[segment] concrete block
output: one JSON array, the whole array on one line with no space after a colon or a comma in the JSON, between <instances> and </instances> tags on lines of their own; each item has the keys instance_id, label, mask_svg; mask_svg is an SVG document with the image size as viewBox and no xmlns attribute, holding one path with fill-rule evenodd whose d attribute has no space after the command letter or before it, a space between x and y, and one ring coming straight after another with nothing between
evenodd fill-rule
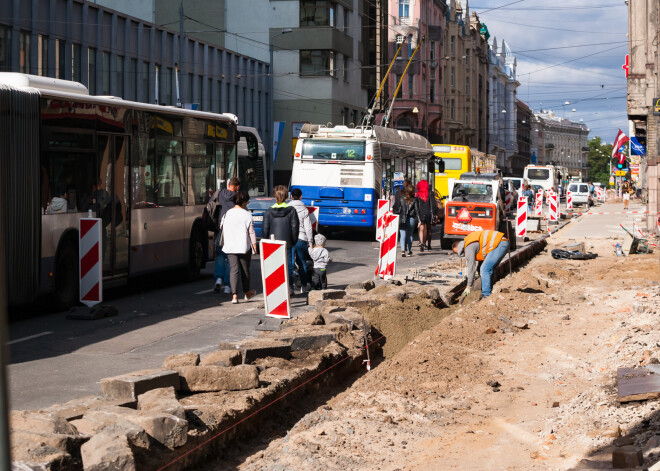
<instances>
[{"instance_id":1,"label":"concrete block","mask_svg":"<svg viewBox=\"0 0 660 471\"><path fill-rule=\"evenodd\" d=\"M585 246L584 242L578 242L580 243L576 243L570 244L565 246L565 249L569 251L578 251L582 253L585 253Z\"/></svg>"},{"instance_id":2,"label":"concrete block","mask_svg":"<svg viewBox=\"0 0 660 471\"><path fill-rule=\"evenodd\" d=\"M189 366L195 366L199 365L200 361L200 355L197 353L185 353L168 356L164 361L162 368L166 370L172 370L178 367Z\"/></svg>"},{"instance_id":3,"label":"concrete block","mask_svg":"<svg viewBox=\"0 0 660 471\"><path fill-rule=\"evenodd\" d=\"M217 366L207 366L183 367L178 370L181 377L181 386L184 391L195 392L230 391L231 390L244 390L257 388L259 384L259 378L257 366L247 365L240 365L229 368Z\"/></svg>"},{"instance_id":4,"label":"concrete block","mask_svg":"<svg viewBox=\"0 0 660 471\"><path fill-rule=\"evenodd\" d=\"M271 338L260 338L247 340L237 344L224 342L219 345L220 350L236 350L240 352L243 364L249 364L259 358L276 357L287 359L291 358L291 345L285 342L269 339Z\"/></svg>"},{"instance_id":5,"label":"concrete block","mask_svg":"<svg viewBox=\"0 0 660 471\"><path fill-rule=\"evenodd\" d=\"M137 396L153 389L173 386L177 391L179 388L179 376L176 371L155 369L153 370L141 370L123 375L101 379L101 385L104 396L107 400L120 399L126 399L137 400Z\"/></svg>"},{"instance_id":6,"label":"concrete block","mask_svg":"<svg viewBox=\"0 0 660 471\"><path fill-rule=\"evenodd\" d=\"M308 293L308 305L314 305L318 302L333 299L341 299L345 297L346 293L344 290L330 289L325 290L313 290Z\"/></svg>"},{"instance_id":7,"label":"concrete block","mask_svg":"<svg viewBox=\"0 0 660 471\"><path fill-rule=\"evenodd\" d=\"M612 467L615 469L619 469L634 468L643 464L643 455L641 449L632 445L615 448L612 454Z\"/></svg>"},{"instance_id":8,"label":"concrete block","mask_svg":"<svg viewBox=\"0 0 660 471\"><path fill-rule=\"evenodd\" d=\"M127 436L102 433L95 436L82 446L81 453L84 471L112 471L116 470L129 471L136 471L136 466L135 459L126 437Z\"/></svg>"},{"instance_id":9,"label":"concrete block","mask_svg":"<svg viewBox=\"0 0 660 471\"><path fill-rule=\"evenodd\" d=\"M242 363L242 356L239 351L229 350L221 350L212 352L202 358L200 365L203 366L218 366L229 367L238 365Z\"/></svg>"},{"instance_id":10,"label":"concrete block","mask_svg":"<svg viewBox=\"0 0 660 471\"><path fill-rule=\"evenodd\" d=\"M33 431L38 431L43 433L73 435L77 435L77 430L64 419L53 412L45 411L31 411L15 410L10 412L9 419L9 427L14 430Z\"/></svg>"},{"instance_id":11,"label":"concrete block","mask_svg":"<svg viewBox=\"0 0 660 471\"><path fill-rule=\"evenodd\" d=\"M112 407L116 406L120 407L137 408L137 401L130 399L106 400L99 396L85 396L67 402L63 404L56 404L44 410L54 413L54 414L64 419L68 422L82 418L85 412L91 409L98 409L104 407Z\"/></svg>"},{"instance_id":12,"label":"concrete block","mask_svg":"<svg viewBox=\"0 0 660 471\"><path fill-rule=\"evenodd\" d=\"M114 408L112 412L118 416L123 418L144 429L146 433L156 441L170 449L181 447L187 442L188 422L173 415L154 411L139 411L123 408ZM195 367L185 367L188 368L197 368Z\"/></svg>"},{"instance_id":13,"label":"concrete block","mask_svg":"<svg viewBox=\"0 0 660 471\"><path fill-rule=\"evenodd\" d=\"M326 331L324 332L311 332L307 333L303 332L298 333L294 332L286 332L278 335L276 339L290 343L291 351L312 350L323 348L336 340L336 334Z\"/></svg>"},{"instance_id":14,"label":"concrete block","mask_svg":"<svg viewBox=\"0 0 660 471\"><path fill-rule=\"evenodd\" d=\"M184 420L186 419L184 408L180 404L177 399L175 390L172 386L168 388L161 388L152 390L138 396L138 410L160 412L172 415Z\"/></svg>"},{"instance_id":15,"label":"concrete block","mask_svg":"<svg viewBox=\"0 0 660 471\"><path fill-rule=\"evenodd\" d=\"M126 436L131 446L138 448L148 449L150 445L148 435L144 428L115 413L116 410L121 408L108 407L101 410L88 411L81 419L70 422L80 433L91 436L103 433L117 434Z\"/></svg>"},{"instance_id":16,"label":"concrete block","mask_svg":"<svg viewBox=\"0 0 660 471\"><path fill-rule=\"evenodd\" d=\"M80 446L88 440L88 437L83 437L77 433L74 435L50 433L36 430L31 431L19 430L11 430L11 443L31 443L31 448L36 448L40 446L46 446L69 454L75 456L79 454Z\"/></svg>"}]
</instances>

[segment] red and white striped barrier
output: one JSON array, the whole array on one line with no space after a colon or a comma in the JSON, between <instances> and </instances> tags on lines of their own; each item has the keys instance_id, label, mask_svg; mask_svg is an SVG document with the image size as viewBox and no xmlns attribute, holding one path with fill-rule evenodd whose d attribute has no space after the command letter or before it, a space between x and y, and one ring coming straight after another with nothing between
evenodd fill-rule
<instances>
[{"instance_id":1,"label":"red and white striped barrier","mask_svg":"<svg viewBox=\"0 0 660 471\"><path fill-rule=\"evenodd\" d=\"M383 217L383 236L380 242L379 259L375 275L386 280L394 276L396 271L396 258L399 228L399 216L389 212Z\"/></svg>"},{"instance_id":2,"label":"red and white striped barrier","mask_svg":"<svg viewBox=\"0 0 660 471\"><path fill-rule=\"evenodd\" d=\"M577 215L601 215L622 214L648 214L651 212L647 211L620 211L618 212L575 212L572 214Z\"/></svg>"},{"instance_id":3,"label":"red and white striped barrier","mask_svg":"<svg viewBox=\"0 0 660 471\"><path fill-rule=\"evenodd\" d=\"M79 221L79 290L80 302L90 307L102 302L102 240L101 236L103 228L101 218L81 218Z\"/></svg>"},{"instance_id":4,"label":"red and white striped barrier","mask_svg":"<svg viewBox=\"0 0 660 471\"><path fill-rule=\"evenodd\" d=\"M383 219L386 213L390 211L390 203L389 199L378 199L377 219L376 236L376 241L381 241L382 234L383 228Z\"/></svg>"},{"instance_id":5,"label":"red and white striped barrier","mask_svg":"<svg viewBox=\"0 0 660 471\"><path fill-rule=\"evenodd\" d=\"M506 191L505 194L505 210L506 212L510 212L512 208L513 202L513 196L512 192Z\"/></svg>"},{"instance_id":6,"label":"red and white striped barrier","mask_svg":"<svg viewBox=\"0 0 660 471\"><path fill-rule=\"evenodd\" d=\"M308 210L313 230L314 230L319 233L319 218L320 208L316 206L305 206Z\"/></svg>"},{"instance_id":7,"label":"red and white striped barrier","mask_svg":"<svg viewBox=\"0 0 660 471\"><path fill-rule=\"evenodd\" d=\"M572 198L572 193L571 191L567 191L566 200L566 208L567 210L571 210L573 209Z\"/></svg>"},{"instance_id":8,"label":"red and white striped barrier","mask_svg":"<svg viewBox=\"0 0 660 471\"><path fill-rule=\"evenodd\" d=\"M262 239L260 242L260 258L264 295L264 303L266 316L281 318L290 318L291 311L290 307L286 244L284 241Z\"/></svg>"},{"instance_id":9,"label":"red and white striped barrier","mask_svg":"<svg viewBox=\"0 0 660 471\"><path fill-rule=\"evenodd\" d=\"M527 220L527 212L528 208L527 203L527 197L519 197L518 202L517 212L516 219L516 237L524 238L526 236Z\"/></svg>"},{"instance_id":10,"label":"red and white striped barrier","mask_svg":"<svg viewBox=\"0 0 660 471\"><path fill-rule=\"evenodd\" d=\"M603 200L603 191L600 187L596 187L597 199L597 201L602 202Z\"/></svg>"},{"instance_id":11,"label":"red and white striped barrier","mask_svg":"<svg viewBox=\"0 0 660 471\"><path fill-rule=\"evenodd\" d=\"M539 189L536 194L535 201L535 216L540 217L542 216L543 193L543 189Z\"/></svg>"},{"instance_id":12,"label":"red and white striped barrier","mask_svg":"<svg viewBox=\"0 0 660 471\"><path fill-rule=\"evenodd\" d=\"M548 220L551 222L558 222L558 196L553 192L549 193L548 200Z\"/></svg>"}]
</instances>

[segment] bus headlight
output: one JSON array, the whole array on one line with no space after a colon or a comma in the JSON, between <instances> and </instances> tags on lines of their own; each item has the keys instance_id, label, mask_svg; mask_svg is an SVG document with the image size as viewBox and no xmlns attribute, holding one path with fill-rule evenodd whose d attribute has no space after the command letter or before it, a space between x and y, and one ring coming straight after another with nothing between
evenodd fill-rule
<instances>
[{"instance_id":1,"label":"bus headlight","mask_svg":"<svg viewBox=\"0 0 660 471\"><path fill-rule=\"evenodd\" d=\"M350 208L343 208L343 214L351 214L352 212Z\"/></svg>"}]
</instances>

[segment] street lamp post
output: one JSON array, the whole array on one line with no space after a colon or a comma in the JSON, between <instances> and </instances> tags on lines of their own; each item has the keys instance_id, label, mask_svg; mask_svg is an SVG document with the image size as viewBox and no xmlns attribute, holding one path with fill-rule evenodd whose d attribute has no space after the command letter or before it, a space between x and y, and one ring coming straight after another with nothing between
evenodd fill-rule
<instances>
[{"instance_id":1,"label":"street lamp post","mask_svg":"<svg viewBox=\"0 0 660 471\"><path fill-rule=\"evenodd\" d=\"M271 135L271 140L270 145L271 153L269 165L269 179L268 183L269 195L273 195L274 179L275 150L274 127L274 115L273 111L274 101L274 70L273 55L274 51L273 40L281 35L292 32L292 28L285 28L279 33L271 37L269 41L269 68L269 81L268 85L269 91L269 110L268 117L269 135Z\"/></svg>"}]
</instances>

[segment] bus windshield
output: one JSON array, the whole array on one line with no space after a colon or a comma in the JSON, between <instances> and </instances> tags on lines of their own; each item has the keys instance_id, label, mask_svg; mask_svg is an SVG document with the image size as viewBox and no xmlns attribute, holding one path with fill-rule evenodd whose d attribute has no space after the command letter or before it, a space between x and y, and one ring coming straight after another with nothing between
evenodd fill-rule
<instances>
[{"instance_id":1,"label":"bus windshield","mask_svg":"<svg viewBox=\"0 0 660 471\"><path fill-rule=\"evenodd\" d=\"M304 159L327 160L365 161L365 142L344 141L340 140L310 139L303 142L302 156Z\"/></svg>"},{"instance_id":2,"label":"bus windshield","mask_svg":"<svg viewBox=\"0 0 660 471\"><path fill-rule=\"evenodd\" d=\"M533 180L548 180L550 176L550 171L547 169L542 169L536 168L538 169L529 168L527 172L527 175L528 179Z\"/></svg>"},{"instance_id":3,"label":"bus windshield","mask_svg":"<svg viewBox=\"0 0 660 471\"><path fill-rule=\"evenodd\" d=\"M451 200L467 202L465 201L476 202L490 202L492 199L492 186L486 184L464 183L457 182L454 187Z\"/></svg>"}]
</instances>

